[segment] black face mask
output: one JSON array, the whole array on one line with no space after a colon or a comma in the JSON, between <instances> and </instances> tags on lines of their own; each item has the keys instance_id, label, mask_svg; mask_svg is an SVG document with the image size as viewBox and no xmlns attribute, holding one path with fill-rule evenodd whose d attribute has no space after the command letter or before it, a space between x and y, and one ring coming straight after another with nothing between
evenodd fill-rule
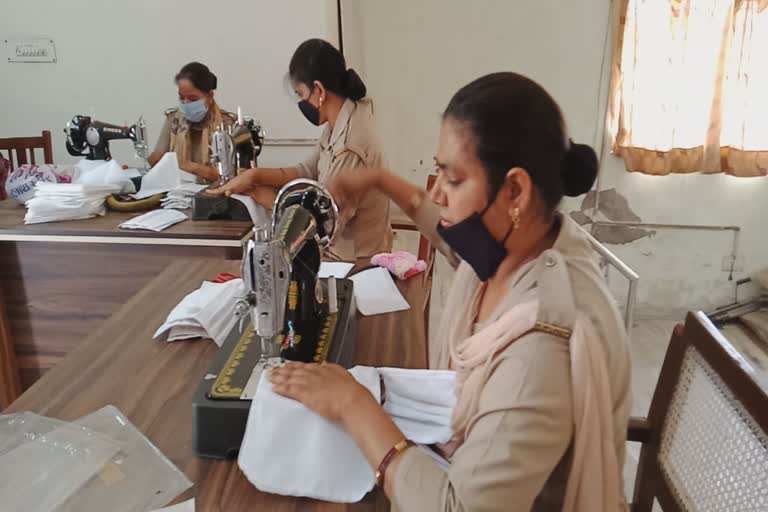
<instances>
[{"instance_id":1,"label":"black face mask","mask_svg":"<svg viewBox=\"0 0 768 512\"><path fill-rule=\"evenodd\" d=\"M481 219L492 203L481 212L473 214L465 220L448 227L438 224L437 229L438 233L458 256L471 266L481 281L486 281L494 275L507 254L504 244L514 228L514 223L501 242L497 241L489 231Z\"/></svg>"},{"instance_id":2,"label":"black face mask","mask_svg":"<svg viewBox=\"0 0 768 512\"><path fill-rule=\"evenodd\" d=\"M320 113L318 108L314 106L307 100L302 100L298 102L298 106L300 110L307 120L315 126L319 126L320 122Z\"/></svg>"}]
</instances>

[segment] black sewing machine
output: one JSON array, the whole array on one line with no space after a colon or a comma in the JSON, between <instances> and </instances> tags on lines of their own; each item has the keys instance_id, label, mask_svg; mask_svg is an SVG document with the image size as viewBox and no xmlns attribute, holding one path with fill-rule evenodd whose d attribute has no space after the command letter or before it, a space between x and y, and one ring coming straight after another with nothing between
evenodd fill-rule
<instances>
[{"instance_id":1,"label":"black sewing machine","mask_svg":"<svg viewBox=\"0 0 768 512\"><path fill-rule=\"evenodd\" d=\"M114 140L125 139L133 141L134 148L138 156L144 160L144 169L148 168L146 161L149 154L149 149L145 123L141 117L133 126L120 126L106 123L92 119L88 116L76 115L72 120L68 122L64 131L66 135L66 148L71 156L84 156L89 160L108 160L112 159L109 147L109 141Z\"/></svg>"},{"instance_id":2,"label":"black sewing machine","mask_svg":"<svg viewBox=\"0 0 768 512\"><path fill-rule=\"evenodd\" d=\"M257 166L257 159L263 147L265 135L260 125L250 118L240 119L230 130L222 127L211 135L211 164L217 168L219 175L219 180L211 187L218 187L237 176L240 169L246 169ZM192 220L251 220L247 210L243 204L237 200L228 197L211 195L202 190L193 197L192 212Z\"/></svg>"},{"instance_id":3,"label":"black sewing machine","mask_svg":"<svg viewBox=\"0 0 768 512\"><path fill-rule=\"evenodd\" d=\"M235 328L223 345L207 374L212 378L201 381L193 398L193 444L196 455L214 458L232 458L237 455L245 430L250 402L262 373L285 360L312 362L330 361L348 367L352 364L353 344L355 333L355 309L352 280L344 279L318 279L321 250L330 244L337 226L338 212L333 199L324 187L311 180L299 179L287 184L279 193L274 205L272 226L255 229L256 239L248 242L241 266L246 294L238 303L235 313L241 318L241 326Z\"/></svg>"}]
</instances>

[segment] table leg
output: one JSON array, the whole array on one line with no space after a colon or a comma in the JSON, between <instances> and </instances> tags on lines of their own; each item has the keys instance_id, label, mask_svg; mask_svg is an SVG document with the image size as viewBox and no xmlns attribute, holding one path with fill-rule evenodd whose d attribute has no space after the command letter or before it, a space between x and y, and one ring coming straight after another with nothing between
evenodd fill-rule
<instances>
[{"instance_id":1,"label":"table leg","mask_svg":"<svg viewBox=\"0 0 768 512\"><path fill-rule=\"evenodd\" d=\"M4 300L0 290L0 410L8 407L21 393L21 387L14 349L13 343L10 333L9 321L6 313Z\"/></svg>"}]
</instances>

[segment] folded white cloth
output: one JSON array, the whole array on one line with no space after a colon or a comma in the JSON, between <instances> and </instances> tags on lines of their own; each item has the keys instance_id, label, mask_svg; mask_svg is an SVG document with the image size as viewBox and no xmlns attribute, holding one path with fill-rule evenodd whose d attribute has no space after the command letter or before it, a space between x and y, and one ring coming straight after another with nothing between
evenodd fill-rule
<instances>
[{"instance_id":1,"label":"folded white cloth","mask_svg":"<svg viewBox=\"0 0 768 512\"><path fill-rule=\"evenodd\" d=\"M402 295L393 280L388 270L380 267L375 267L356 274L349 278L355 283L353 289L358 311L365 316L388 313L410 309L410 305Z\"/></svg>"},{"instance_id":2,"label":"folded white cloth","mask_svg":"<svg viewBox=\"0 0 768 512\"><path fill-rule=\"evenodd\" d=\"M455 372L451 370L423 370L392 368L379 368L385 391L384 408L407 437L416 443L423 444L446 443L452 438L451 419L456 402L455 387Z\"/></svg>"},{"instance_id":3,"label":"folded white cloth","mask_svg":"<svg viewBox=\"0 0 768 512\"><path fill-rule=\"evenodd\" d=\"M113 193L118 193L121 189L120 185L94 185L66 183L50 183L41 181L36 183L34 197L26 202L25 224L29 224L89 218L99 215L104 215L106 210L105 201L107 196Z\"/></svg>"},{"instance_id":4,"label":"folded white cloth","mask_svg":"<svg viewBox=\"0 0 768 512\"><path fill-rule=\"evenodd\" d=\"M262 491L291 496L299 496L344 503L359 501L374 485L374 472L349 434L339 425L325 420L298 402L276 395L265 373L261 377L251 407L238 462L241 469L252 484ZM376 368L357 366L349 371L379 402L383 380L385 392L384 408L407 437L417 443L430 444L449 441L452 435L450 424L455 402L455 371L416 370L392 368Z\"/></svg>"},{"instance_id":5,"label":"folded white cloth","mask_svg":"<svg viewBox=\"0 0 768 512\"><path fill-rule=\"evenodd\" d=\"M183 183L192 182L193 184L196 180L195 176L179 168L177 158L175 152L167 152L142 179L140 190L132 196L137 199L143 199L158 194L167 192L174 189Z\"/></svg>"},{"instance_id":6,"label":"folded white cloth","mask_svg":"<svg viewBox=\"0 0 768 512\"><path fill-rule=\"evenodd\" d=\"M265 372L262 376L250 409L246 430L239 454L238 465L248 479L256 488L265 492L290 496L301 496L328 501L347 503L359 502L373 487L375 482L374 473L352 438L342 427L319 416L298 402L275 394ZM355 367L349 372L379 400L380 396L380 382L378 373L374 367Z\"/></svg>"},{"instance_id":7,"label":"folded white cloth","mask_svg":"<svg viewBox=\"0 0 768 512\"><path fill-rule=\"evenodd\" d=\"M169 191L161 201L163 208L170 209L188 209L192 207L193 196L204 189L209 185L204 184L190 183L183 183Z\"/></svg>"},{"instance_id":8,"label":"folded white cloth","mask_svg":"<svg viewBox=\"0 0 768 512\"><path fill-rule=\"evenodd\" d=\"M126 229L139 229L150 230L158 232L163 230L173 225L188 219L187 215L177 210L162 210L154 210L130 219L120 224L119 227Z\"/></svg>"},{"instance_id":9,"label":"folded white cloth","mask_svg":"<svg viewBox=\"0 0 768 512\"><path fill-rule=\"evenodd\" d=\"M170 313L165 322L155 333L153 337L156 338L169 331L168 341L187 339L200 336L212 338L220 347L235 326L237 319L234 314L236 301L245 295L245 289L242 279L234 279L223 283L203 282L200 288L187 295Z\"/></svg>"}]
</instances>

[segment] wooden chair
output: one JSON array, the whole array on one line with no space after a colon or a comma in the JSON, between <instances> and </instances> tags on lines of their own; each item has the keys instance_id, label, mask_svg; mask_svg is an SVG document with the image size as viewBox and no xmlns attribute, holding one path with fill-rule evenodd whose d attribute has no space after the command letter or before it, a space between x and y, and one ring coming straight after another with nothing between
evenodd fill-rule
<instances>
[{"instance_id":1,"label":"wooden chair","mask_svg":"<svg viewBox=\"0 0 768 512\"><path fill-rule=\"evenodd\" d=\"M431 292L433 279L436 250L426 237L422 235L419 241L419 247L417 257L427 263L427 268L425 274L424 283L426 294L424 309L424 318L427 358L427 362L429 359L428 349L429 345L429 322L431 298ZM392 222L392 230L414 231L418 231L417 227L411 222ZM437 178L436 175L428 175L426 190L430 192Z\"/></svg>"},{"instance_id":2,"label":"wooden chair","mask_svg":"<svg viewBox=\"0 0 768 512\"><path fill-rule=\"evenodd\" d=\"M689 313L684 327L679 325L673 333L655 390L647 419L632 419L628 434L629 440L642 443L633 499L632 512L651 512L655 498L664 511L768 511L768 396L752 376L754 371L703 313Z\"/></svg>"},{"instance_id":3,"label":"wooden chair","mask_svg":"<svg viewBox=\"0 0 768 512\"><path fill-rule=\"evenodd\" d=\"M0 138L0 150L6 150L8 155L7 158L11 163L12 168L16 168L27 163L32 164L36 164L35 149L43 149L43 163L48 164L53 164L52 140L50 131L44 130L40 137L24 137ZM27 150L29 153L29 159L27 156ZM14 152L15 154L15 165L14 162Z\"/></svg>"}]
</instances>

